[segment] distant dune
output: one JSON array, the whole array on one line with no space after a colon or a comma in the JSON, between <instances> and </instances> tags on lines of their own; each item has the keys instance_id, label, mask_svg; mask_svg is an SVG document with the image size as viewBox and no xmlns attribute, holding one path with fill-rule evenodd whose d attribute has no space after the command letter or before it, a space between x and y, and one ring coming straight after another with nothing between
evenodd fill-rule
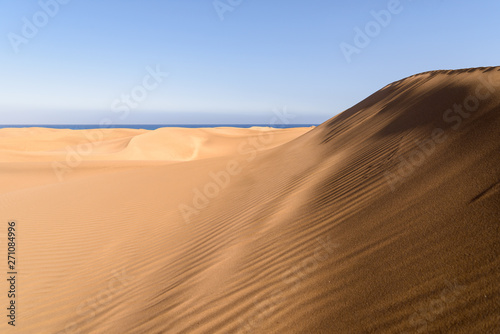
<instances>
[{"instance_id":1,"label":"distant dune","mask_svg":"<svg viewBox=\"0 0 500 334\"><path fill-rule=\"evenodd\" d=\"M500 333L500 66L474 69L426 72L392 83L318 127L287 129L258 128L244 129L225 128L205 129L164 128L153 131L120 129L62 130L35 128L0 130L0 210L2 255L6 253L7 221L17 222L18 287L16 333L453 333ZM5 316L0 332L8 332Z\"/></svg>"}]
</instances>

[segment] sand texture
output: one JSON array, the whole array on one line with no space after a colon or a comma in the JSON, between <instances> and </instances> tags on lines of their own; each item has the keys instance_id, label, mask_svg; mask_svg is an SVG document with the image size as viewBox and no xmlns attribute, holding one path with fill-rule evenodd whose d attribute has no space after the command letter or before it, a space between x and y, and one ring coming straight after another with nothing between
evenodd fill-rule
<instances>
[{"instance_id":1,"label":"sand texture","mask_svg":"<svg viewBox=\"0 0 500 334\"><path fill-rule=\"evenodd\" d=\"M7 222L14 220L18 227L18 299L16 333L437 333L500 333L500 68L481 68L468 70L427 72L392 83L318 127L286 129L257 128L247 129L220 128L208 129L163 128L154 131L121 129L59 130L38 128L0 129L0 255L6 257ZM0 305L3 310L0 333L7 333L7 282L2 279Z\"/></svg>"}]
</instances>

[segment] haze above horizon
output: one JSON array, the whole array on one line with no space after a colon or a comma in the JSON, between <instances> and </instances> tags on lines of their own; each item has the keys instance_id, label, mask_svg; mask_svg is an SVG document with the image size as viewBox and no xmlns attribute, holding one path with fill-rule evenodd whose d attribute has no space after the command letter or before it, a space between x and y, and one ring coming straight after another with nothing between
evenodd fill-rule
<instances>
[{"instance_id":1,"label":"haze above horizon","mask_svg":"<svg viewBox=\"0 0 500 334\"><path fill-rule=\"evenodd\" d=\"M233 0L165 2L47 0L24 2L0 0L0 33L3 37L0 43L0 112L2 124L97 124L108 117L115 124L197 124L220 123L267 124L278 112L286 116L289 124L318 124L343 111L389 83L423 71L499 65L500 41L497 16L500 11L500 2L489 0L482 3L420 0L361 1L354 3L283 1Z\"/></svg>"}]
</instances>

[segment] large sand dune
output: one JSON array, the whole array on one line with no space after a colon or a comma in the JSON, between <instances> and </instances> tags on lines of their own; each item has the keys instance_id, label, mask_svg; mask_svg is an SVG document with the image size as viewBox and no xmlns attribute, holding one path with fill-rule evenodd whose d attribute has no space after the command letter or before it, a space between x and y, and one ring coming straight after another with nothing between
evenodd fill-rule
<instances>
[{"instance_id":1,"label":"large sand dune","mask_svg":"<svg viewBox=\"0 0 500 334\"><path fill-rule=\"evenodd\" d=\"M78 131L31 128L0 130L0 223L0 245L5 245L8 220L15 220L18 226L18 307L15 333L500 333L500 68L482 68L457 71L437 71L420 74L395 82L318 127L281 130L266 128L242 129L212 129L106 130ZM0 332L10 331L4 314Z\"/></svg>"}]
</instances>

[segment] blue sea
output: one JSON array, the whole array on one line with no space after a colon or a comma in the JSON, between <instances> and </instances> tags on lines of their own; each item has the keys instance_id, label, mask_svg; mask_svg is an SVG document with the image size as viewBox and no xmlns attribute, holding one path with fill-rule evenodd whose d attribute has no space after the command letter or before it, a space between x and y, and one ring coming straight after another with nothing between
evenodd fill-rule
<instances>
[{"instance_id":1,"label":"blue sea","mask_svg":"<svg viewBox=\"0 0 500 334\"><path fill-rule=\"evenodd\" d=\"M39 125L0 125L0 128L16 128L37 127L59 129L66 129L81 130L88 129L111 128L123 128L136 129L155 130L159 128L168 127L200 128L226 127L247 128L256 126L265 127L271 126L268 124L137 124L133 125L129 124L125 125L115 124L106 127L98 125L86 124L67 124L63 125L47 124L41 124ZM292 128L316 126L319 124L274 124L273 128Z\"/></svg>"}]
</instances>

